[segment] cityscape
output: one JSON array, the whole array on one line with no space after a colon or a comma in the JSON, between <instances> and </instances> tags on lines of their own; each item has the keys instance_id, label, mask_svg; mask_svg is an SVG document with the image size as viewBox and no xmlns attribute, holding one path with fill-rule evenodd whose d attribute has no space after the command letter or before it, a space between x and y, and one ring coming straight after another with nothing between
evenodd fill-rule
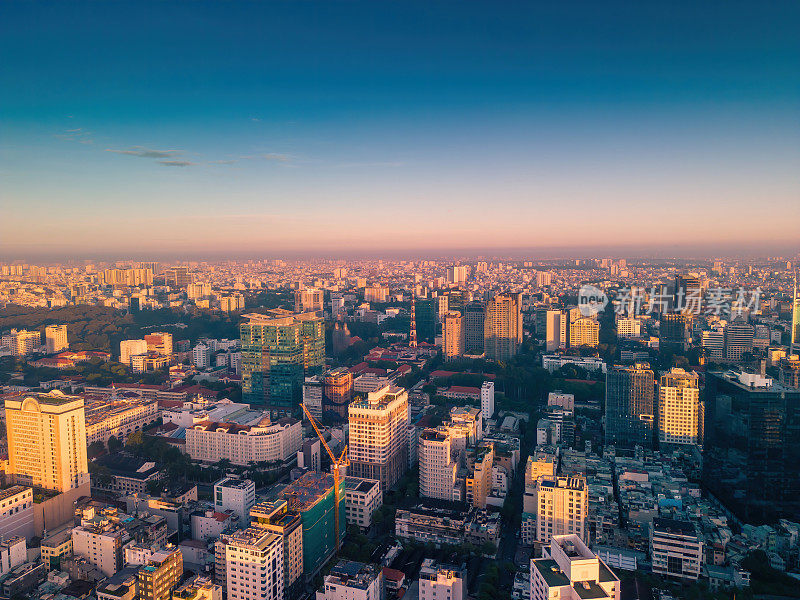
<instances>
[{"instance_id":1,"label":"cityscape","mask_svg":"<svg viewBox=\"0 0 800 600\"><path fill-rule=\"evenodd\" d=\"M790 3L547 5L536 3L207 2L6 3L0 23L0 115L0 397L0 600L777 600L800 597L800 123L800 6Z\"/></svg>"}]
</instances>

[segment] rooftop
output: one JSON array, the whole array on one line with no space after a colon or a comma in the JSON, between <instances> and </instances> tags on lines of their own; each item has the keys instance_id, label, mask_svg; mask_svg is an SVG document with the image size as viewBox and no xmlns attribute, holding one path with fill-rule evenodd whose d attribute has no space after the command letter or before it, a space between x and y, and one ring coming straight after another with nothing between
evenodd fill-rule
<instances>
[{"instance_id":1,"label":"rooftop","mask_svg":"<svg viewBox=\"0 0 800 600\"><path fill-rule=\"evenodd\" d=\"M570 584L568 577L563 573L556 562L551 559L537 559L532 561L533 565L541 575L549 587L553 587L566 586Z\"/></svg>"},{"instance_id":2,"label":"rooftop","mask_svg":"<svg viewBox=\"0 0 800 600\"><path fill-rule=\"evenodd\" d=\"M331 570L330 574L326 578L326 583L328 582L352 588L367 589L375 580L378 576L378 568L374 565L351 561L340 560Z\"/></svg>"}]
</instances>

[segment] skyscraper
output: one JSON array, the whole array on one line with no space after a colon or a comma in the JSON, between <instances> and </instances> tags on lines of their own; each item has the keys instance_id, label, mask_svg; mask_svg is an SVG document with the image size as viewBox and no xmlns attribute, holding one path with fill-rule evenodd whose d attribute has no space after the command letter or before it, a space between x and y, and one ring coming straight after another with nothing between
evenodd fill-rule
<instances>
[{"instance_id":1,"label":"skyscraper","mask_svg":"<svg viewBox=\"0 0 800 600\"><path fill-rule=\"evenodd\" d=\"M452 450L450 433L444 428L437 429L428 429L422 432L419 437L418 453L419 459L419 493L421 497L453 500L458 466L452 457Z\"/></svg>"},{"instance_id":2,"label":"skyscraper","mask_svg":"<svg viewBox=\"0 0 800 600\"><path fill-rule=\"evenodd\" d=\"M637 363L633 366L616 366L608 370L606 381L605 434L606 443L629 447L641 445L647 448L652 447L653 437L654 405L654 374L648 363Z\"/></svg>"},{"instance_id":3,"label":"skyscraper","mask_svg":"<svg viewBox=\"0 0 800 600\"><path fill-rule=\"evenodd\" d=\"M464 319L465 341L465 353L473 355L479 355L484 353L484 337L485 307L482 302L472 302L465 305L463 315Z\"/></svg>"},{"instance_id":4,"label":"skyscraper","mask_svg":"<svg viewBox=\"0 0 800 600\"><path fill-rule=\"evenodd\" d=\"M408 404L408 395L405 388L387 386L368 394L367 399L352 402L349 407L349 424L350 434L348 452L350 463L348 474L358 478L380 480L382 492L391 489L407 469L409 445L408 436L409 411Z\"/></svg>"},{"instance_id":5,"label":"skyscraper","mask_svg":"<svg viewBox=\"0 0 800 600\"><path fill-rule=\"evenodd\" d=\"M348 407L352 399L353 381L353 374L345 367L339 367L325 373L323 380L323 411L329 410L335 412L344 418L348 418Z\"/></svg>"},{"instance_id":6,"label":"skyscraper","mask_svg":"<svg viewBox=\"0 0 800 600\"><path fill-rule=\"evenodd\" d=\"M437 301L433 298L418 298L414 300L415 308L416 338L418 342L423 342L434 343L436 335L436 329Z\"/></svg>"},{"instance_id":7,"label":"skyscraper","mask_svg":"<svg viewBox=\"0 0 800 600\"><path fill-rule=\"evenodd\" d=\"M681 351L686 349L691 339L691 330L692 318L691 314L675 313L663 313L660 317L659 340L659 349L664 350Z\"/></svg>"},{"instance_id":8,"label":"skyscraper","mask_svg":"<svg viewBox=\"0 0 800 600\"><path fill-rule=\"evenodd\" d=\"M286 500L279 499L256 504L250 511L251 524L281 537L283 541L283 561L285 598L290 599L296 597L302 584L301 576L303 572L303 533L300 513L294 510L290 510Z\"/></svg>"},{"instance_id":9,"label":"skyscraper","mask_svg":"<svg viewBox=\"0 0 800 600\"><path fill-rule=\"evenodd\" d=\"M240 325L240 334L242 345L242 381L244 402L268 407L273 414L283 416L291 414L300 400L304 375L320 374L324 367L324 326L321 318L312 313L293 314L289 311L274 309L265 314L254 314L243 315L244 320Z\"/></svg>"},{"instance_id":10,"label":"skyscraper","mask_svg":"<svg viewBox=\"0 0 800 600\"><path fill-rule=\"evenodd\" d=\"M659 382L658 420L659 438L659 443L690 444L696 445L702 443L702 413L699 395L698 374L674 367L671 371L662 375Z\"/></svg>"},{"instance_id":11,"label":"skyscraper","mask_svg":"<svg viewBox=\"0 0 800 600\"><path fill-rule=\"evenodd\" d=\"M319 289L311 288L303 288L295 291L295 312L298 313L323 311L324 302L324 291Z\"/></svg>"},{"instance_id":12,"label":"skyscraper","mask_svg":"<svg viewBox=\"0 0 800 600\"><path fill-rule=\"evenodd\" d=\"M724 329L725 360L733 362L737 362L742 360L744 353L753 351L753 343L755 332L753 325L736 321L738 322L729 323Z\"/></svg>"},{"instance_id":13,"label":"skyscraper","mask_svg":"<svg viewBox=\"0 0 800 600\"><path fill-rule=\"evenodd\" d=\"M485 353L487 358L497 361L505 361L516 355L523 339L522 318L521 311L522 293L504 293L496 296L487 303L485 323L484 327L485 335Z\"/></svg>"},{"instance_id":14,"label":"skyscraper","mask_svg":"<svg viewBox=\"0 0 800 600\"><path fill-rule=\"evenodd\" d=\"M445 315L443 321L443 354L446 359L455 358L464 355L465 337L463 318L460 312L456 311L448 311Z\"/></svg>"},{"instance_id":15,"label":"skyscraper","mask_svg":"<svg viewBox=\"0 0 800 600\"><path fill-rule=\"evenodd\" d=\"M89 484L84 402L83 397L67 396L57 390L46 394L27 394L5 400L5 404L9 459L9 473L17 483L63 492Z\"/></svg>"},{"instance_id":16,"label":"skyscraper","mask_svg":"<svg viewBox=\"0 0 800 600\"><path fill-rule=\"evenodd\" d=\"M45 339L47 351L49 353L56 353L69 348L67 333L67 325L50 325L45 328Z\"/></svg>"},{"instance_id":17,"label":"skyscraper","mask_svg":"<svg viewBox=\"0 0 800 600\"><path fill-rule=\"evenodd\" d=\"M751 523L770 523L782 517L795 521L800 519L800 413L800 390L787 387L759 374L732 371L712 372L706 375L703 462L703 479L709 490L742 520Z\"/></svg>"}]
</instances>

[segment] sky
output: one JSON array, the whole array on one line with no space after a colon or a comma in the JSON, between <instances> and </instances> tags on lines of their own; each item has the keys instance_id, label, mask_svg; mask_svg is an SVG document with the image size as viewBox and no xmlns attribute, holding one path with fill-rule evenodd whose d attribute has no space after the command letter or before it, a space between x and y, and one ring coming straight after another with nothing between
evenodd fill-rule
<instances>
[{"instance_id":1,"label":"sky","mask_svg":"<svg viewBox=\"0 0 800 600\"><path fill-rule=\"evenodd\" d=\"M197 255L308 253L321 254L530 250L629 248L642 252L799 251L800 241L800 2L627 2L107 2L6 2L0 15L0 257L164 254Z\"/></svg>"}]
</instances>

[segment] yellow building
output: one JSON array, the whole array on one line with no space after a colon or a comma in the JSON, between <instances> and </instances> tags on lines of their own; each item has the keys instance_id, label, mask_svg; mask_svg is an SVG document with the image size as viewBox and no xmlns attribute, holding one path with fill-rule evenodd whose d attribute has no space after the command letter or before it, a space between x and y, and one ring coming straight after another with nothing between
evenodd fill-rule
<instances>
[{"instance_id":1,"label":"yellow building","mask_svg":"<svg viewBox=\"0 0 800 600\"><path fill-rule=\"evenodd\" d=\"M287 500L280 499L272 501L258 503L250 509L251 525L265 530L281 537L283 542L284 589L288 598L294 596L302 584L301 577L303 573L303 530L301 520L301 516L297 511L289 510Z\"/></svg>"},{"instance_id":2,"label":"yellow building","mask_svg":"<svg viewBox=\"0 0 800 600\"><path fill-rule=\"evenodd\" d=\"M569 329L569 346L574 347L586 346L593 347L597 347L599 340L599 323L595 320L589 317L582 317L570 322Z\"/></svg>"},{"instance_id":3,"label":"yellow building","mask_svg":"<svg viewBox=\"0 0 800 600\"><path fill-rule=\"evenodd\" d=\"M7 399L5 403L9 458L9 474L19 483L61 492L80 487L89 482L84 404L83 398L65 395L57 390L46 394L29 394Z\"/></svg>"},{"instance_id":4,"label":"yellow building","mask_svg":"<svg viewBox=\"0 0 800 600\"><path fill-rule=\"evenodd\" d=\"M45 328L45 333L46 349L49 354L53 354L69 348L67 333L67 325L50 325Z\"/></svg>"},{"instance_id":5,"label":"yellow building","mask_svg":"<svg viewBox=\"0 0 800 600\"><path fill-rule=\"evenodd\" d=\"M507 293L497 295L487 303L484 323L485 349L486 358L497 361L505 361L516 355L523 340L523 327L521 310L522 300L522 293Z\"/></svg>"},{"instance_id":6,"label":"yellow building","mask_svg":"<svg viewBox=\"0 0 800 600\"><path fill-rule=\"evenodd\" d=\"M469 504L478 508L485 508L487 496L491 493L494 461L494 449L492 443L484 443L476 448L474 456L468 456L468 464L471 472L469 477L466 478L466 499Z\"/></svg>"},{"instance_id":7,"label":"yellow building","mask_svg":"<svg viewBox=\"0 0 800 600\"><path fill-rule=\"evenodd\" d=\"M687 444L702 444L702 428L701 419L702 411L699 396L698 375L693 372L687 372L683 369L673 367L671 371L662 375L659 381L659 401L658 405L659 419L659 442L664 443Z\"/></svg>"},{"instance_id":8,"label":"yellow building","mask_svg":"<svg viewBox=\"0 0 800 600\"><path fill-rule=\"evenodd\" d=\"M183 574L183 563L182 554L179 549L173 547L156 551L150 557L146 564L139 568L137 573L138 587L137 598L141 600L170 600L173 591L180 581Z\"/></svg>"},{"instance_id":9,"label":"yellow building","mask_svg":"<svg viewBox=\"0 0 800 600\"><path fill-rule=\"evenodd\" d=\"M582 476L572 476L570 477L540 477L537 483L536 498L538 503L536 541L546 544L550 542L553 536L574 534L586 541L586 525L588 502L586 479Z\"/></svg>"},{"instance_id":10,"label":"yellow building","mask_svg":"<svg viewBox=\"0 0 800 600\"><path fill-rule=\"evenodd\" d=\"M449 311L444 315L443 324L443 351L445 358L453 358L458 357L464 354L465 338L465 330L463 324L463 318L460 312L456 311Z\"/></svg>"}]
</instances>

